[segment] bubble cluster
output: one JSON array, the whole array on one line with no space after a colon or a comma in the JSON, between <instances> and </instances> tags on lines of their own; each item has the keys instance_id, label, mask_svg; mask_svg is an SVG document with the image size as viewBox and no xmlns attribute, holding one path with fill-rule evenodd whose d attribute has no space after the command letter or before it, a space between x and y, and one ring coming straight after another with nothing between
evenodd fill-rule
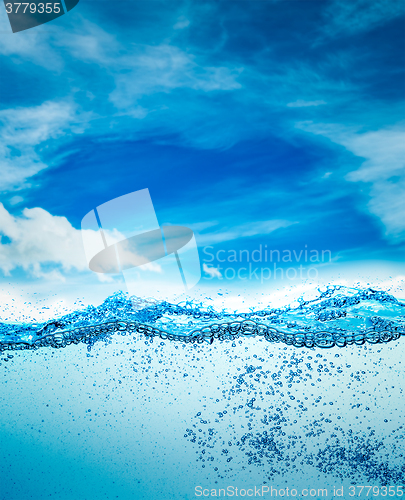
<instances>
[{"instance_id":1,"label":"bubble cluster","mask_svg":"<svg viewBox=\"0 0 405 500\"><path fill-rule=\"evenodd\" d=\"M370 408L365 403L362 377L367 373L363 370L350 373L350 382L343 387L357 399L351 405L345 404L349 414L342 411L341 403L332 394L326 400L324 387L346 375L352 366L324 359L321 354L304 356L298 356L294 354L281 356L275 371L263 368L262 364L247 365L233 376L234 383L223 392L222 398L215 400L219 408L214 417L201 410L194 416L194 423L185 430L184 437L198 448L197 459L203 469L211 466L221 480L238 471L254 467L261 469L264 476L270 482L277 476L300 472L304 468L313 467L314 471L323 474L330 474L343 480L347 479L354 483L367 480L369 484L391 485L404 483L405 477L405 452L402 444L405 438L405 425L398 425L381 437L381 428L378 433L369 421ZM378 420L383 429L388 421L381 416ZM304 389L300 395L299 386L311 387L311 393ZM360 428L351 428L355 420ZM242 396L245 404L239 404ZM264 358L256 360L264 363Z\"/></svg>"}]
</instances>

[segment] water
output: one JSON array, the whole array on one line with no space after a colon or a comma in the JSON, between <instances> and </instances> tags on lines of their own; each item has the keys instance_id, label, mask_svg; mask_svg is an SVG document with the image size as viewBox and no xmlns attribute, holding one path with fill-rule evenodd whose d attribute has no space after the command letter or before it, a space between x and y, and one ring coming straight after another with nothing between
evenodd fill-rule
<instances>
[{"instance_id":1,"label":"water","mask_svg":"<svg viewBox=\"0 0 405 500\"><path fill-rule=\"evenodd\" d=\"M281 342L298 347L315 347L329 348L336 345L340 347L353 344L378 343L396 340L405 333L405 304L387 292L370 289L349 289L342 286L329 286L315 298L308 300L301 298L295 303L281 308L272 308L270 303L266 308L243 312L216 311L209 303L209 299L202 303L188 302L176 304L127 296L122 292L118 292L109 297L98 307L91 306L43 323L30 322L20 323L0 322L0 349L14 349L37 348L42 346L63 347L71 343L84 342L90 345L101 338L105 339L115 333L142 333L146 336L185 342L194 342L235 339L240 336L262 336L270 342Z\"/></svg>"},{"instance_id":2,"label":"water","mask_svg":"<svg viewBox=\"0 0 405 500\"><path fill-rule=\"evenodd\" d=\"M46 498L192 499L203 491L213 494L258 491L270 498L267 488L298 496L326 496L369 498L387 497L390 485L397 498L405 479L404 440L403 368L404 302L385 291L334 286L320 290L317 294L274 309L270 303L244 312L218 308L208 296L201 302L191 301L178 304L132 299L121 292L110 296L98 307L83 307L46 321L15 321L12 309L4 310L0 328L2 384L1 414L1 498Z\"/></svg>"}]
</instances>

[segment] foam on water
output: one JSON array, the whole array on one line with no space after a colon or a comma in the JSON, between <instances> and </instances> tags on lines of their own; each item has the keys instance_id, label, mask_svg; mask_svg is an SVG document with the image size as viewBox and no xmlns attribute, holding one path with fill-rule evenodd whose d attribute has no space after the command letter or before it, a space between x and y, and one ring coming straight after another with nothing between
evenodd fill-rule
<instances>
[{"instance_id":1,"label":"foam on water","mask_svg":"<svg viewBox=\"0 0 405 500\"><path fill-rule=\"evenodd\" d=\"M230 340L245 336L260 336L271 342L280 342L298 347L318 347L327 348L338 346L384 343L394 340L405 334L405 303L386 292L368 288L362 289L346 288L342 286L329 286L315 298L310 300L301 299L285 307L273 308L270 296L268 305L261 309L253 309L249 312L222 310L215 310L208 297L202 302L188 301L175 304L151 299L145 300L118 292L109 297L98 307L91 306L44 322L13 322L11 318L0 324L0 350L35 349L43 346L64 347L70 344L84 342L90 346L98 340L108 340L114 333L123 334L141 333L146 336L191 343L212 342L216 340Z\"/></svg>"}]
</instances>

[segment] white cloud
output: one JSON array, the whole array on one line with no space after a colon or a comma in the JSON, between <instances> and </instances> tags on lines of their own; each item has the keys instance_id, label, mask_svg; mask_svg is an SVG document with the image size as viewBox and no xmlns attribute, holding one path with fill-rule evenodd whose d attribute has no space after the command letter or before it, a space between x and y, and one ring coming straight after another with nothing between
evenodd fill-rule
<instances>
[{"instance_id":1,"label":"white cloud","mask_svg":"<svg viewBox=\"0 0 405 500\"><path fill-rule=\"evenodd\" d=\"M169 43L162 43L158 45L149 45L133 43L128 47L121 44L111 35L93 23L84 20L76 29L73 36L64 36L55 41L55 44L67 49L75 59L98 64L108 69L109 73L113 75L117 87L111 96L111 100L120 107L125 103L144 95L148 95L158 92L168 92L176 88L187 88L209 92L215 90L234 90L242 87L236 80L243 68L230 68L223 66L211 66L203 64L197 57ZM183 29L191 23L188 19L181 17L173 28L178 29Z\"/></svg>"},{"instance_id":2,"label":"white cloud","mask_svg":"<svg viewBox=\"0 0 405 500\"><path fill-rule=\"evenodd\" d=\"M213 244L225 241L228 241L242 238L268 234L280 228L285 228L297 223L291 221L274 219L276 220L261 221L253 222L240 225L221 230L216 230L198 235L198 244L201 245Z\"/></svg>"},{"instance_id":3,"label":"white cloud","mask_svg":"<svg viewBox=\"0 0 405 500\"><path fill-rule=\"evenodd\" d=\"M120 45L115 36L109 33L96 24L81 18L81 22L77 22L71 29L58 32L59 36L54 38L54 44L58 51L67 51L76 60L94 63L109 69L119 64L120 55L125 49Z\"/></svg>"},{"instance_id":4,"label":"white cloud","mask_svg":"<svg viewBox=\"0 0 405 500\"><path fill-rule=\"evenodd\" d=\"M9 201L10 204L14 206L15 205L22 203L24 200L24 198L20 196L16 195L17 196L13 196Z\"/></svg>"},{"instance_id":5,"label":"white cloud","mask_svg":"<svg viewBox=\"0 0 405 500\"><path fill-rule=\"evenodd\" d=\"M405 129L401 127L395 127L359 134L341 134L340 143L357 156L365 158L366 160L359 169L349 174L347 178L352 181L377 182L381 180L387 180L393 176L405 174Z\"/></svg>"},{"instance_id":6,"label":"white cloud","mask_svg":"<svg viewBox=\"0 0 405 500\"><path fill-rule=\"evenodd\" d=\"M297 125L302 129L328 138L332 141L341 145L356 156L364 159L361 167L345 175L346 181L368 183L370 187L369 194L368 211L379 218L385 226L385 236L393 241L401 241L405 239L405 131L403 127L399 126L361 133L357 130L345 128L339 125L329 124L314 124L308 122Z\"/></svg>"},{"instance_id":7,"label":"white cloud","mask_svg":"<svg viewBox=\"0 0 405 500\"><path fill-rule=\"evenodd\" d=\"M305 107L318 106L326 104L326 102L322 100L310 101L300 100L296 100L298 101L291 102L287 104L287 107Z\"/></svg>"},{"instance_id":8,"label":"white cloud","mask_svg":"<svg viewBox=\"0 0 405 500\"><path fill-rule=\"evenodd\" d=\"M15 269L21 267L31 276L64 280L63 273L73 270L84 271L88 269L82 243L81 231L74 228L65 217L53 216L42 208L24 209L21 217L16 217L10 214L0 202L0 234L6 237L0 244L0 269L5 275L9 275ZM48 268L54 266L53 270Z\"/></svg>"},{"instance_id":9,"label":"white cloud","mask_svg":"<svg viewBox=\"0 0 405 500\"><path fill-rule=\"evenodd\" d=\"M323 12L327 21L323 27L326 34L334 36L344 33L351 34L372 29L395 18L404 14L404 7L403 2L390 0L353 0L349 1L345 0L333 0Z\"/></svg>"},{"instance_id":10,"label":"white cloud","mask_svg":"<svg viewBox=\"0 0 405 500\"><path fill-rule=\"evenodd\" d=\"M112 77L115 87L110 90L110 100L126 115L141 119L150 111L135 104L142 96L162 92L168 92L177 88L187 88L207 92L219 90L227 91L242 88L237 79L243 68L210 65L205 63L205 57L191 54L170 43L166 37L164 43L152 45L136 43L121 43L118 38L94 23L77 15L74 23L66 28L50 25L44 32L42 27L20 33L17 38L11 34L5 37L5 42L0 49L0 54L13 57L19 62L23 61L42 66L51 71L60 73L64 70L70 72L71 59L92 65L96 73L102 72L103 79ZM184 29L191 23L186 17L180 16L174 26L175 29ZM4 15L3 23L6 30L8 21ZM60 53L70 57L61 58Z\"/></svg>"},{"instance_id":11,"label":"white cloud","mask_svg":"<svg viewBox=\"0 0 405 500\"><path fill-rule=\"evenodd\" d=\"M394 242L399 241L405 241L405 176L402 176L398 181L392 182L383 180L373 183L370 193L371 199L368 205L370 212L378 216L384 224L386 230L385 235Z\"/></svg>"},{"instance_id":12,"label":"white cloud","mask_svg":"<svg viewBox=\"0 0 405 500\"><path fill-rule=\"evenodd\" d=\"M32 29L20 32L16 35L12 33L9 21L7 16L3 9L0 16L0 30L2 34L0 48L0 54L9 58L17 64L21 64L21 59L45 68L54 72L61 72L63 69L63 58L53 49L51 41L54 36L60 36L60 26L51 25L52 23Z\"/></svg>"},{"instance_id":13,"label":"white cloud","mask_svg":"<svg viewBox=\"0 0 405 500\"><path fill-rule=\"evenodd\" d=\"M370 212L380 218L386 229L385 235L394 241L405 239L405 131L399 127L358 134L342 135L339 139L340 144L357 156L366 159L359 169L351 172L345 178L352 182L358 182L371 183L370 196L368 207Z\"/></svg>"},{"instance_id":14,"label":"white cloud","mask_svg":"<svg viewBox=\"0 0 405 500\"><path fill-rule=\"evenodd\" d=\"M200 64L194 56L185 52L173 45L163 44L158 46L145 46L137 45L131 54L124 55L111 62L111 68L115 70L116 89L110 96L113 103L120 108L127 107L145 95L149 95L159 92L169 92L177 88L186 88L208 92L219 90L228 91L242 88L236 80L243 68L235 68L207 66Z\"/></svg>"},{"instance_id":15,"label":"white cloud","mask_svg":"<svg viewBox=\"0 0 405 500\"><path fill-rule=\"evenodd\" d=\"M137 267L142 271L146 271L153 272L157 273L162 274L163 272L161 265L155 262L150 262Z\"/></svg>"},{"instance_id":16,"label":"white cloud","mask_svg":"<svg viewBox=\"0 0 405 500\"><path fill-rule=\"evenodd\" d=\"M190 21L186 18L183 16L181 16L173 27L176 30L183 29L189 26L190 25Z\"/></svg>"},{"instance_id":17,"label":"white cloud","mask_svg":"<svg viewBox=\"0 0 405 500\"><path fill-rule=\"evenodd\" d=\"M5 109L0 111L0 191L18 189L22 188L25 180L33 176L48 166L41 157L39 150L48 141L60 138L71 132L78 133L83 132L83 124L79 120L75 105L69 102L57 102L47 101L39 106Z\"/></svg>"},{"instance_id":18,"label":"white cloud","mask_svg":"<svg viewBox=\"0 0 405 500\"><path fill-rule=\"evenodd\" d=\"M203 271L207 274L212 278L222 278L222 275L218 268L217 268L213 266L209 266L205 263L203 263Z\"/></svg>"},{"instance_id":19,"label":"white cloud","mask_svg":"<svg viewBox=\"0 0 405 500\"><path fill-rule=\"evenodd\" d=\"M65 217L55 216L41 208L24 209L21 216L13 216L0 202L0 272L7 276L13 271L20 268L26 272L27 276L64 281L66 273L74 271L79 272L89 271L88 263L83 246L82 230L85 234L86 241L97 241L101 238L97 231L75 229ZM162 274L162 269L158 262L150 262L138 267L141 271ZM114 277L107 274L95 273L101 282L114 282ZM137 257L133 253L131 257Z\"/></svg>"},{"instance_id":20,"label":"white cloud","mask_svg":"<svg viewBox=\"0 0 405 500\"><path fill-rule=\"evenodd\" d=\"M63 56L68 54L77 60L96 63L100 65L108 65L122 49L114 37L97 25L77 15L74 22L69 26L69 19L67 16L65 26L50 23L45 26L39 26L34 29L21 32L16 36L12 32L6 15L0 17L0 29L3 34L0 46L0 54L11 58L21 65L21 60L43 67L52 72L61 73L65 70L67 59ZM10 35L5 34L10 31Z\"/></svg>"}]
</instances>

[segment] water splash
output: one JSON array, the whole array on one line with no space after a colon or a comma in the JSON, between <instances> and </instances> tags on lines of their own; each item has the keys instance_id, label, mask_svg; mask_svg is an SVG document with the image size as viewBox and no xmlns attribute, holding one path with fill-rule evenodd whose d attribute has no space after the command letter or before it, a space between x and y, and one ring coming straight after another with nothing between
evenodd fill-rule
<instances>
[{"instance_id":1,"label":"water splash","mask_svg":"<svg viewBox=\"0 0 405 500\"><path fill-rule=\"evenodd\" d=\"M58 348L82 342L90 346L99 340L107 339L114 334L142 333L146 336L190 343L212 342L216 340L231 340L246 336L260 336L271 342L278 342L299 347L313 347L330 348L334 346L342 347L354 344L361 345L367 342L372 344L390 342L405 334L405 304L387 292L370 289L351 289L340 286L329 286L314 299L309 300L299 299L296 303L280 308L273 308L270 303L266 307L248 312L216 310L206 301L199 303L191 301L175 304L151 299L145 300L118 292L109 297L98 307L91 306L45 322L0 322L0 350L36 349L43 346Z\"/></svg>"}]
</instances>

